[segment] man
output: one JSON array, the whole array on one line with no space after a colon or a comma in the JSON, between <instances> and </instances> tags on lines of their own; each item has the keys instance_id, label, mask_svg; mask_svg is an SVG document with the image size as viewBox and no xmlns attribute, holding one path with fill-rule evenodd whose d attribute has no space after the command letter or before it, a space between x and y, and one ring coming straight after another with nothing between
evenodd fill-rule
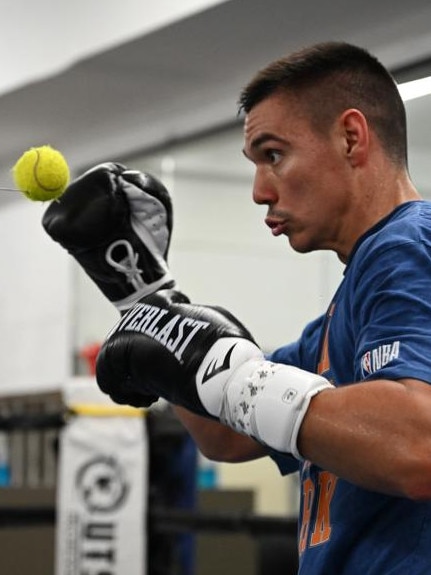
<instances>
[{"instance_id":1,"label":"man","mask_svg":"<svg viewBox=\"0 0 431 575\"><path fill-rule=\"evenodd\" d=\"M343 43L319 44L273 63L257 74L240 96L240 105L245 114L245 156L256 165L253 200L267 207L266 222L275 236L285 235L295 251L303 253L319 249L334 250L346 265L344 278L326 314L306 327L300 339L264 358L246 329L226 311L192 304L176 290L157 290L128 311L106 340L98 361L98 384L117 401L148 406L148 397L162 396L179 406L176 410L206 456L225 461L242 461L270 454L284 473L300 467L302 497L298 540L301 574L314 575L426 575L431 569L431 331L431 205L421 200L409 177L407 167L405 112L395 84L385 68L366 51Z\"/></svg>"}]
</instances>

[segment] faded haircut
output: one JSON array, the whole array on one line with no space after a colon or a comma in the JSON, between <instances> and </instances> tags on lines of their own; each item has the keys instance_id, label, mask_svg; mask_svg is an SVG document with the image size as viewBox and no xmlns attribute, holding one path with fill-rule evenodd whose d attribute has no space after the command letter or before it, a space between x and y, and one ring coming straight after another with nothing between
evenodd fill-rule
<instances>
[{"instance_id":1,"label":"faded haircut","mask_svg":"<svg viewBox=\"0 0 431 575\"><path fill-rule=\"evenodd\" d=\"M249 113L252 108L273 94L283 92L297 98L309 117L313 128L325 134L336 118L346 109L355 108L362 112L379 139L389 158L398 165L407 166L407 137L405 108L393 77L377 58L364 49L342 42L328 42L314 45L277 60L260 70L242 91L239 100L239 112Z\"/></svg>"}]
</instances>

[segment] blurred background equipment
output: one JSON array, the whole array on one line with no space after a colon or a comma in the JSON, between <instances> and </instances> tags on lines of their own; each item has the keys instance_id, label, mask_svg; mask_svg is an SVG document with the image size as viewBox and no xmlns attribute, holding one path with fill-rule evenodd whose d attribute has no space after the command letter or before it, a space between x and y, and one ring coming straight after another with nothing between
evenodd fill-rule
<instances>
[{"instance_id":1,"label":"blurred background equipment","mask_svg":"<svg viewBox=\"0 0 431 575\"><path fill-rule=\"evenodd\" d=\"M217 573L251 575L295 575L297 564L295 519L255 514L253 491L217 489L212 474L209 482L206 466L199 468L196 447L167 404L145 412L126 407L124 412L104 401L102 407L94 404L94 389L87 394L84 403L76 404L76 390L71 394L41 394L23 397L3 397L0 401L0 430L7 468L0 492L0 545L2 549L2 568L10 575L79 575L84 567L111 568L113 573L137 573L144 575L213 575ZM83 377L70 382L79 387L94 383L92 379ZM121 551L127 548L130 554L121 565ZM136 490L132 506L126 506L126 500ZM80 437L84 439L81 452L75 443Z\"/></svg>"}]
</instances>

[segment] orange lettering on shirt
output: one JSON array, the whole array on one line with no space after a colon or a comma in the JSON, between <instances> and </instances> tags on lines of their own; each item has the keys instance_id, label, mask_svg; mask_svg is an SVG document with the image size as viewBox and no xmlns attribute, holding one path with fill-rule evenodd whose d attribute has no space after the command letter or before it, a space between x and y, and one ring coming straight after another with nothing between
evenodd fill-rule
<instances>
[{"instance_id":1,"label":"orange lettering on shirt","mask_svg":"<svg viewBox=\"0 0 431 575\"><path fill-rule=\"evenodd\" d=\"M330 510L330 505L338 478L330 472L323 471L319 473L319 495L318 506L314 530L311 537L310 544L312 546L323 543L329 540L331 533Z\"/></svg>"},{"instance_id":2,"label":"orange lettering on shirt","mask_svg":"<svg viewBox=\"0 0 431 575\"><path fill-rule=\"evenodd\" d=\"M315 488L313 483L309 477L303 481L302 487L303 505L302 522L299 537L298 547L299 553L302 553L305 549L307 545L308 534L309 530L312 507L314 496Z\"/></svg>"},{"instance_id":3,"label":"orange lettering on shirt","mask_svg":"<svg viewBox=\"0 0 431 575\"><path fill-rule=\"evenodd\" d=\"M320 354L320 359L318 365L317 373L321 375L330 370L329 345L329 328L332 316L335 308L335 304L332 304L327 314L326 324L325 331Z\"/></svg>"}]
</instances>

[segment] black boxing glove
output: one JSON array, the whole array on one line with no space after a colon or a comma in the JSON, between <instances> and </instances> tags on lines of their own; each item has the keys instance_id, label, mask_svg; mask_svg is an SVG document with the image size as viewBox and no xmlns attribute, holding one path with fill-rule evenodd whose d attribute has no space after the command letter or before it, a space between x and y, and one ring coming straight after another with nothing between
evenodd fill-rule
<instances>
[{"instance_id":1,"label":"black boxing glove","mask_svg":"<svg viewBox=\"0 0 431 575\"><path fill-rule=\"evenodd\" d=\"M170 402L180 405L198 414L218 419L239 432L250 436L274 449L301 457L296 446L298 431L311 399L317 393L332 386L324 377L297 368L267 361L247 329L231 314L222 308L191 304L186 296L176 290L161 290L145 298L128 311L111 331L102 347L97 360L96 376L99 387L117 403L126 403L136 406L148 406L148 398L152 395L163 397Z\"/></svg>"},{"instance_id":2,"label":"black boxing glove","mask_svg":"<svg viewBox=\"0 0 431 575\"><path fill-rule=\"evenodd\" d=\"M42 224L47 233L70 253L98 286L107 298L122 312L130 308L141 298L163 287L174 287L175 283L167 266L167 257L173 224L172 207L169 194L161 182L151 175L128 169L117 163L103 163L89 170L73 181L59 199L51 203L43 216Z\"/></svg>"},{"instance_id":3,"label":"black boxing glove","mask_svg":"<svg viewBox=\"0 0 431 575\"><path fill-rule=\"evenodd\" d=\"M262 355L248 331L236 320L226 312L214 307L191 305L185 295L175 290L161 290L144 299L127 312L109 334L100 351L96 368L96 377L100 388L116 402L142 406L139 394L144 393L144 402L149 394L158 395L162 389L161 396L173 403L179 404L204 415L209 413L200 400L194 377L205 354L219 337L224 338L223 343L232 349L221 362L208 367L202 378L204 384L215 375L229 368L243 348L252 350L253 354Z\"/></svg>"}]
</instances>

